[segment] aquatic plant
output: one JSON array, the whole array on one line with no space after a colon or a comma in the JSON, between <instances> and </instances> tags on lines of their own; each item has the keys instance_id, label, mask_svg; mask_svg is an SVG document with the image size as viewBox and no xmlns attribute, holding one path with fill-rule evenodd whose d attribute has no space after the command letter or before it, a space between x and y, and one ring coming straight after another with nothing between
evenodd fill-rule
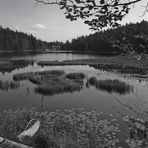
<instances>
[{"instance_id":1,"label":"aquatic plant","mask_svg":"<svg viewBox=\"0 0 148 148\"><path fill-rule=\"evenodd\" d=\"M68 92L79 91L82 89L83 81L83 80L85 77L86 76L82 73L72 73L65 75L64 71L58 70L53 70L51 71L47 71L33 72L27 73L17 74L13 76L13 79L17 81L26 80L28 80L33 83L39 85L35 88L35 92L45 95L52 95L60 93Z\"/></svg>"},{"instance_id":2,"label":"aquatic plant","mask_svg":"<svg viewBox=\"0 0 148 148\"><path fill-rule=\"evenodd\" d=\"M16 74L13 76L13 80L18 81L26 80L32 76L33 74L33 72L29 72L27 73Z\"/></svg>"},{"instance_id":3,"label":"aquatic plant","mask_svg":"<svg viewBox=\"0 0 148 148\"><path fill-rule=\"evenodd\" d=\"M99 69L107 71L113 71L114 69L114 71L126 74L138 74L145 75L147 73L145 69L137 67L138 66L123 65L116 64L112 63L114 64L90 64L90 66L96 68L94 69Z\"/></svg>"},{"instance_id":4,"label":"aquatic plant","mask_svg":"<svg viewBox=\"0 0 148 148\"><path fill-rule=\"evenodd\" d=\"M15 81L28 80L32 78L34 78L34 76L42 77L46 76L51 77L61 76L64 75L64 71L60 70L52 70L48 71L42 71L34 72L22 73L13 75L13 78Z\"/></svg>"},{"instance_id":5,"label":"aquatic plant","mask_svg":"<svg viewBox=\"0 0 148 148\"><path fill-rule=\"evenodd\" d=\"M133 91L133 86L125 83L126 82L121 81L117 79L112 79L114 80L110 79L102 80L98 80L94 77L92 77L88 79L87 83L91 85L96 87L96 89L103 91L105 91L109 93L116 93L122 95L129 93Z\"/></svg>"},{"instance_id":6,"label":"aquatic plant","mask_svg":"<svg viewBox=\"0 0 148 148\"><path fill-rule=\"evenodd\" d=\"M115 134L119 132L118 126L114 126L112 122L116 122L115 121L111 121L103 120L100 118L100 114L94 111L89 111L91 112L86 111L82 108L75 108L71 109L66 109L62 111L56 110L58 111L52 112L38 112L34 109L18 109L15 111L5 111L0 114L0 130L1 136L9 138L13 140L17 141L16 136L21 132L22 132L26 125L32 118L37 119L41 121L41 127L39 131L35 136L35 137L29 140L29 139L23 141L24 144L26 144L34 146L38 148L44 147L61 148L59 147L68 148L72 147L75 148L106 148L106 147L110 148L114 146L118 141L118 140Z\"/></svg>"},{"instance_id":7,"label":"aquatic plant","mask_svg":"<svg viewBox=\"0 0 148 148\"><path fill-rule=\"evenodd\" d=\"M96 77L92 77L88 79L87 83L93 86L96 86L98 83L98 79L97 81Z\"/></svg>"},{"instance_id":8,"label":"aquatic plant","mask_svg":"<svg viewBox=\"0 0 148 148\"><path fill-rule=\"evenodd\" d=\"M10 89L16 89L20 86L19 83L11 81L12 82L6 81L0 81L0 89L4 91L6 91Z\"/></svg>"},{"instance_id":9,"label":"aquatic plant","mask_svg":"<svg viewBox=\"0 0 148 148\"><path fill-rule=\"evenodd\" d=\"M133 91L133 86L130 85L125 83L125 82L115 79L113 80L107 79L105 80L99 80L98 90L99 89L105 91L107 91L109 93L113 93L113 92L117 93L121 95L129 93Z\"/></svg>"},{"instance_id":10,"label":"aquatic plant","mask_svg":"<svg viewBox=\"0 0 148 148\"><path fill-rule=\"evenodd\" d=\"M126 116L124 117L123 118L123 119L128 126L129 128L129 137L126 141L126 142L129 146L129 147L133 148L142 147L144 148L148 146L148 138L147 140L148 134L148 121L146 121L142 119L141 118L137 119L133 117Z\"/></svg>"},{"instance_id":11,"label":"aquatic plant","mask_svg":"<svg viewBox=\"0 0 148 148\"><path fill-rule=\"evenodd\" d=\"M82 87L83 82L81 81L69 80L64 77L62 77L50 79L46 77L42 78L44 79L40 78L38 81L38 82L40 81L39 85L38 86L35 90L35 92L36 92L46 95L51 95L67 92L79 91L83 88ZM35 81L36 78L34 79L35 78L31 78ZM37 83L37 80L36 81Z\"/></svg>"},{"instance_id":12,"label":"aquatic plant","mask_svg":"<svg viewBox=\"0 0 148 148\"><path fill-rule=\"evenodd\" d=\"M66 78L74 80L83 80L85 78L85 74L83 73L70 73L66 75Z\"/></svg>"},{"instance_id":13,"label":"aquatic plant","mask_svg":"<svg viewBox=\"0 0 148 148\"><path fill-rule=\"evenodd\" d=\"M119 72L126 74L136 74L143 75L147 74L146 70L141 68L133 67L129 68L131 67L125 68L127 67L120 69Z\"/></svg>"}]
</instances>

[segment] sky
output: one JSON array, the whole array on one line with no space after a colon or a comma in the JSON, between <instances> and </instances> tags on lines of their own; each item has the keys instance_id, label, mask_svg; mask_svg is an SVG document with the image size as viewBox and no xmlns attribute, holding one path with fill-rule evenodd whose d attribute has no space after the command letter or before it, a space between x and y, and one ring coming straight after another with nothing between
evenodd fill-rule
<instances>
[{"instance_id":1,"label":"sky","mask_svg":"<svg viewBox=\"0 0 148 148\"><path fill-rule=\"evenodd\" d=\"M71 40L72 38L76 38L83 35L88 35L95 32L90 31L87 25L82 22L82 20L75 21L71 22L71 21L65 18L64 11L60 10L58 6L39 4L35 6L35 0L0 0L0 25L4 27L8 27L11 29L16 30L30 34L32 34L38 38L39 39L44 40L49 42L54 41L61 41L65 42L67 40ZM122 24L128 23L131 22L139 22L144 19L148 21L148 13L145 14L145 16L141 17L145 8L142 6L146 6L147 0L141 0L143 1L134 5L132 10L128 16L127 14L127 17L123 19Z\"/></svg>"}]
</instances>

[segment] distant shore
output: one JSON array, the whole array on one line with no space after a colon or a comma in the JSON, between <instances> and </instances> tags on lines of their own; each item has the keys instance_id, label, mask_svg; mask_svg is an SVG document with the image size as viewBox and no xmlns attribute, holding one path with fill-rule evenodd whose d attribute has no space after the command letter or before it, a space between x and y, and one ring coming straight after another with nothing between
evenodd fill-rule
<instances>
[{"instance_id":1,"label":"distant shore","mask_svg":"<svg viewBox=\"0 0 148 148\"><path fill-rule=\"evenodd\" d=\"M38 62L38 65L43 66L60 66L64 65L62 66L71 65L93 65L100 64L117 65L128 66L141 68L148 69L148 57L140 61L139 62L137 58L133 56L126 55L124 56L110 56L112 57L101 56L97 58L90 59L74 60L67 60L59 62L60 61L42 61Z\"/></svg>"}]
</instances>

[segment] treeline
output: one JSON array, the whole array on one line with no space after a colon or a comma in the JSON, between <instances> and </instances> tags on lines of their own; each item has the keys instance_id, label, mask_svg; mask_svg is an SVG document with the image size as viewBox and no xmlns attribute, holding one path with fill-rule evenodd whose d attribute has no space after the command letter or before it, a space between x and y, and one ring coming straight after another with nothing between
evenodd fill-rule
<instances>
[{"instance_id":1,"label":"treeline","mask_svg":"<svg viewBox=\"0 0 148 148\"><path fill-rule=\"evenodd\" d=\"M94 52L110 54L119 53L125 53L129 51L129 50L140 53L148 53L148 22L144 21L142 21L142 22L134 24L133 23L127 24L123 26L119 27L115 29L110 29L103 31L98 32L94 34L87 36L82 36L72 40L71 42L67 41L62 47L63 50L67 50L84 51L90 51Z\"/></svg>"},{"instance_id":2,"label":"treeline","mask_svg":"<svg viewBox=\"0 0 148 148\"><path fill-rule=\"evenodd\" d=\"M1 25L0 28L0 51L15 51L30 50L34 51L46 49L50 49L54 46L56 45L60 46L62 44L59 42L49 42L49 43L35 38L33 35L28 35L28 34L16 31L14 31L8 28L3 28Z\"/></svg>"}]
</instances>

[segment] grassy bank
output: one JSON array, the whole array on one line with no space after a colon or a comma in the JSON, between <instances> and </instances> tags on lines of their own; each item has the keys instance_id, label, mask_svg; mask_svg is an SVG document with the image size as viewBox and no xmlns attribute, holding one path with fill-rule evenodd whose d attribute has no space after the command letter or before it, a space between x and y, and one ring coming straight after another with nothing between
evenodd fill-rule
<instances>
[{"instance_id":1,"label":"grassy bank","mask_svg":"<svg viewBox=\"0 0 148 148\"><path fill-rule=\"evenodd\" d=\"M97 69L102 69L108 71L114 71L126 74L136 74L143 75L147 74L148 68L148 59L143 59L140 61L138 61L136 57L132 56L115 56L113 57L99 57L94 59L76 60L68 60L60 62L58 61L42 61L38 62L38 65L43 66L59 66L76 65L88 65Z\"/></svg>"},{"instance_id":2,"label":"grassy bank","mask_svg":"<svg viewBox=\"0 0 148 148\"><path fill-rule=\"evenodd\" d=\"M118 56L106 57L100 56L100 57L92 59L75 60L68 60L60 62L58 61L42 61L38 62L38 65L44 66L48 66L63 65L85 65L106 64L127 66L134 67L141 67L143 65L145 69L148 69L148 59L146 59L146 58L141 61L138 61L136 57L132 56ZM144 62L144 66L143 64Z\"/></svg>"}]
</instances>

